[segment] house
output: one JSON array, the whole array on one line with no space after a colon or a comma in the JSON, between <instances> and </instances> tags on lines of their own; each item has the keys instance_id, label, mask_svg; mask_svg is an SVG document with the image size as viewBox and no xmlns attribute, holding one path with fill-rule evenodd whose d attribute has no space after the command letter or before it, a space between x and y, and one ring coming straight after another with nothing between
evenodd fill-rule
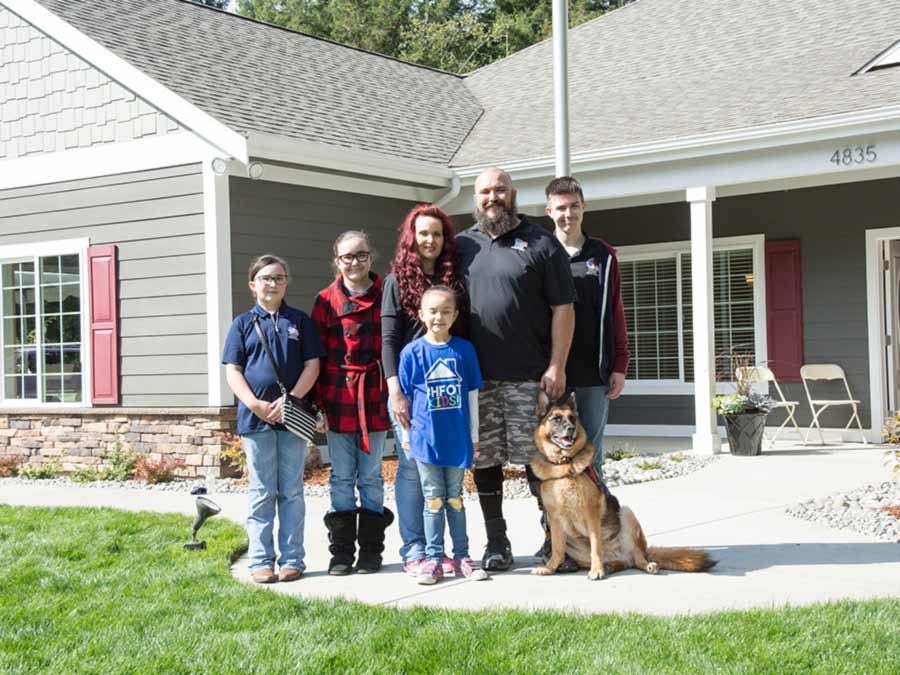
<instances>
[{"instance_id":1,"label":"house","mask_svg":"<svg viewBox=\"0 0 900 675\"><path fill-rule=\"evenodd\" d=\"M234 424L234 404L219 361L232 316L250 307L245 271L252 256L268 250L286 256L294 274L288 298L306 310L330 277L331 242L344 229L364 227L372 236L384 271L403 215L417 201L439 201L466 227L474 179L485 166L501 165L512 173L522 213L543 214L543 187L553 175L551 44L544 41L463 78L292 32L181 0L82 0L0 0L0 276L2 280L0 454L61 455L68 466L96 463L117 439L145 452L183 456L192 474L216 469L216 453ZM791 398L803 398L797 375L802 362L835 362L844 366L870 436L876 437L897 400L900 221L893 206L900 183L900 6L868 0L847 4L755 0L640 0L569 31L573 172L584 184L589 207L584 226L619 248L633 360L626 393L610 410L610 435L691 436L695 448L713 452L718 437L708 398L730 380L726 356L733 347L773 366ZM836 413L823 422L842 427L845 419Z\"/></svg>"}]
</instances>

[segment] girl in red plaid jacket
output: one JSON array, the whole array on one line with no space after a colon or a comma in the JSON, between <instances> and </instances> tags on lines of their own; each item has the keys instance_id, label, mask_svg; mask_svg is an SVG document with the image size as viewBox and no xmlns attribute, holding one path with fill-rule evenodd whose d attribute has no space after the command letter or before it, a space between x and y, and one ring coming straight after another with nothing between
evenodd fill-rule
<instances>
[{"instance_id":1,"label":"girl in red plaid jacket","mask_svg":"<svg viewBox=\"0 0 900 675\"><path fill-rule=\"evenodd\" d=\"M385 529L393 520L393 513L383 506L382 457L386 433L390 426L387 410L387 391L381 363L381 318L382 288L381 279L371 271L372 253L368 236L362 231L348 231L339 236L334 245L334 263L338 278L320 293L315 300L312 317L325 350L317 386L317 396L326 414L328 449L331 465L330 489L331 507L324 521L329 533L331 558L328 574L345 575L353 572L357 540L360 547L355 572L372 574L381 568Z\"/></svg>"}]
</instances>

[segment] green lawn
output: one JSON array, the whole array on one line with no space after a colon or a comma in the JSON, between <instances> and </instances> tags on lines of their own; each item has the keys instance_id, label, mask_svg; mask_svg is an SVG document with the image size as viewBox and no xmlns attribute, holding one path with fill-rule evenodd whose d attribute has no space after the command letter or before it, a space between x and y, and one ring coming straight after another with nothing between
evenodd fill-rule
<instances>
[{"instance_id":1,"label":"green lawn","mask_svg":"<svg viewBox=\"0 0 900 675\"><path fill-rule=\"evenodd\" d=\"M795 672L900 673L900 601L846 602L790 610L735 612L671 619L630 616L579 616L548 612L492 611L471 613L428 609L400 610L376 608L353 603L297 600L232 581L227 563L246 546L243 530L222 518L209 521L202 531L211 548L193 554L181 550L191 520L186 517L96 509L17 508L0 505L0 673L407 673L514 673Z\"/></svg>"}]
</instances>

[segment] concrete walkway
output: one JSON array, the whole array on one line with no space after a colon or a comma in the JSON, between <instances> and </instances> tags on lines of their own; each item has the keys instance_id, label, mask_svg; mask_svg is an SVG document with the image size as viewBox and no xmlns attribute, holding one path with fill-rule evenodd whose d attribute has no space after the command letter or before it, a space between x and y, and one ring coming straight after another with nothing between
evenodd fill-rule
<instances>
[{"instance_id":1,"label":"concrete walkway","mask_svg":"<svg viewBox=\"0 0 900 675\"><path fill-rule=\"evenodd\" d=\"M784 507L797 501L888 479L880 449L847 447L801 448L794 446L766 452L763 456L746 458L727 455L707 468L681 478L616 488L616 496L635 511L652 545L705 547L720 563L710 574L662 572L655 577L638 571L624 572L590 583L585 572L549 577L531 576L532 554L541 540L534 500L509 500L504 504L516 561L515 568L481 583L447 579L433 587L419 586L402 572L397 552L400 542L396 525L388 531L385 569L375 576L328 577L326 571L328 555L322 518L327 508L326 499L307 499L307 572L301 581L267 587L275 592L321 598L340 597L372 604L400 607L418 605L459 609L511 608L572 610L586 612L635 612L658 615L690 614L718 610L793 606L831 600L900 597L900 544L885 543L850 531L835 530L784 515ZM19 505L111 506L125 509L193 513L193 498L184 493L4 485L0 501ZM477 502L468 502L469 535L473 557L479 557L486 539ZM213 494L228 518L242 523L246 499L244 495ZM250 582L245 557L232 569L237 580Z\"/></svg>"}]
</instances>

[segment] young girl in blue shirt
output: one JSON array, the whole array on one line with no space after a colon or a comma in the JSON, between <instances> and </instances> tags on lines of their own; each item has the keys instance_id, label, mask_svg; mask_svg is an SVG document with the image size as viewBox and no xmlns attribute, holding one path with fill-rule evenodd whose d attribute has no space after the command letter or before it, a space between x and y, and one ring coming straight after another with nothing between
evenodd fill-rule
<instances>
[{"instance_id":1,"label":"young girl in blue shirt","mask_svg":"<svg viewBox=\"0 0 900 675\"><path fill-rule=\"evenodd\" d=\"M462 485L466 467L470 468L478 452L478 391L483 385L475 349L469 341L450 335L450 329L458 314L455 292L446 286L434 285L422 294L419 317L425 329L424 336L408 344L401 352L398 374L402 391L412 402L409 428L402 428L402 447L417 461L425 505L423 514L426 539L426 562L415 577L420 584L434 584L443 577L445 519L452 539L455 576L477 580L488 579L487 573L477 567L469 556L465 509L462 499Z\"/></svg>"}]
</instances>

